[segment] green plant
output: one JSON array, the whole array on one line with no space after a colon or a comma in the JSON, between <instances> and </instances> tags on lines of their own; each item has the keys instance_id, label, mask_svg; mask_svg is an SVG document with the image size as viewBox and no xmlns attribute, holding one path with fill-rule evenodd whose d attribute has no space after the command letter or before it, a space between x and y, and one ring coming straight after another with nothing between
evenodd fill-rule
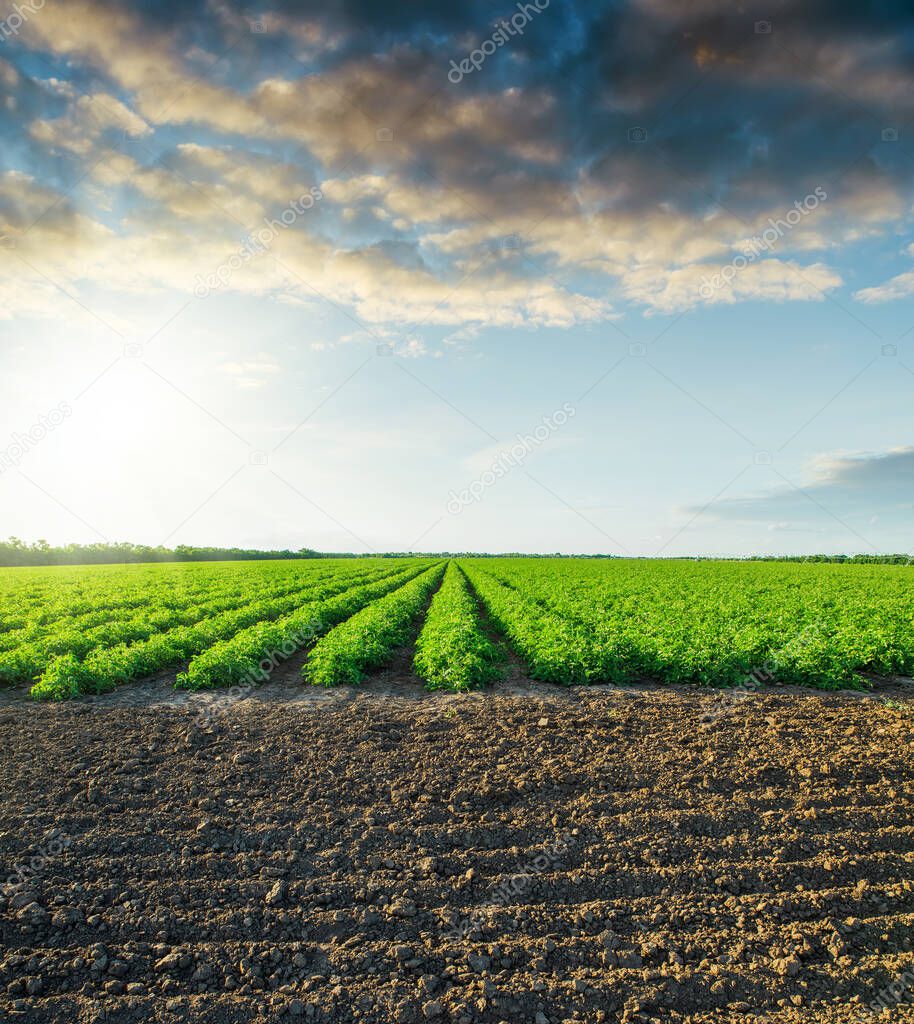
<instances>
[{"instance_id":1,"label":"green plant","mask_svg":"<svg viewBox=\"0 0 914 1024\"><path fill-rule=\"evenodd\" d=\"M499 662L502 656L498 648L481 630L475 601L469 590L466 578L455 562L450 562L441 587L434 597L416 645L414 668L417 675L424 680L427 689L470 690L491 681L500 675Z\"/></svg>"},{"instance_id":2,"label":"green plant","mask_svg":"<svg viewBox=\"0 0 914 1024\"><path fill-rule=\"evenodd\" d=\"M360 683L367 672L384 664L393 650L407 641L413 624L431 593L438 584L444 571L444 565L439 563L423 572L420 576L365 608L332 630L316 643L303 670L304 677L313 684L329 686L345 683Z\"/></svg>"}]
</instances>

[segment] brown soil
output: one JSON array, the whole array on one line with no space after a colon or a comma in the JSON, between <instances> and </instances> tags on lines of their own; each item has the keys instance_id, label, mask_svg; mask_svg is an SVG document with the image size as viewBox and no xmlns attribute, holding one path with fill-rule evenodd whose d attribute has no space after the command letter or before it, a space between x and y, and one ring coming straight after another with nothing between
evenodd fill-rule
<instances>
[{"instance_id":1,"label":"brown soil","mask_svg":"<svg viewBox=\"0 0 914 1024\"><path fill-rule=\"evenodd\" d=\"M144 707L126 706L124 694L61 706L32 706L12 697L0 709L0 881L22 863L21 879L0 893L0 1021L130 1021L497 1022L914 1021L914 706L902 688L893 695L901 709L858 695L769 691L743 701L697 690L580 688L564 691L513 677L484 695L425 695L400 665L359 690L313 691L300 686L291 663L263 691L200 716L201 697L170 704L165 676L134 691ZM889 1009L881 1019L866 1008L882 994Z\"/></svg>"}]
</instances>

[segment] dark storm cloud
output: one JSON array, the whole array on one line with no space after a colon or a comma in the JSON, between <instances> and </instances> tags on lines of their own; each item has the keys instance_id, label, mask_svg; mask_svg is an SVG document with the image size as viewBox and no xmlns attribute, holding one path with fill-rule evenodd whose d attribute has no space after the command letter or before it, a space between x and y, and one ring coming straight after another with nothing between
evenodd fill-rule
<instances>
[{"instance_id":1,"label":"dark storm cloud","mask_svg":"<svg viewBox=\"0 0 914 1024\"><path fill-rule=\"evenodd\" d=\"M610 191L613 183L624 182L626 206L648 205L664 200L697 214L717 202L746 217L773 200L799 198L817 183L841 189L841 175L852 166L871 176L907 181L910 167L881 166L887 155L880 152L883 128L904 124L914 108L912 65L914 13L906 4L783 4L769 22L768 4L685 4L648 1L599 14L589 23L584 50L567 58L559 79L580 97L578 125L582 157L591 156L591 176ZM639 147L624 145L627 127L643 127L646 139Z\"/></svg>"},{"instance_id":2,"label":"dark storm cloud","mask_svg":"<svg viewBox=\"0 0 914 1024\"><path fill-rule=\"evenodd\" d=\"M818 184L842 190L844 172L891 182L897 189L908 184L911 165L882 147L882 129L906 127L914 108L914 8L904 2L754 2L653 0L589 3L578 0L551 0L523 29L457 85L447 80L447 69L490 36L497 21L517 10L513 3L408 0L397 4L350 0L315 0L235 4L221 0L158 3L136 0L131 4L109 3L113 15L128 9L141 18L152 38L169 37L182 53L195 46L223 59L212 72L213 80L231 83L231 68L241 89L269 75L300 77L305 72L282 55L296 49L295 25L316 25L322 35L308 53L315 70L342 76L343 98L383 121L397 90L430 103L413 118L410 130L421 137L423 124L466 99L500 94L513 87L532 99L545 90L553 100L547 116L514 117L501 129L525 132L529 153L559 151L562 159L557 171L527 170L529 176L573 182L584 178L608 205L634 214L663 202L689 215L701 216L719 204L747 219L774 202L799 199ZM422 147L429 171L468 188L528 163L516 147L499 150L469 125L469 132L435 133ZM379 89L379 75L359 77L350 69L382 58L385 88ZM259 23L264 35L249 32L249 23Z\"/></svg>"},{"instance_id":3,"label":"dark storm cloud","mask_svg":"<svg viewBox=\"0 0 914 1024\"><path fill-rule=\"evenodd\" d=\"M773 203L790 203L822 184L836 197L868 180L904 191L910 183L911 150L903 156L883 143L883 129L903 132L914 112L914 11L908 3L782 3L758 3L700 2L688 5L670 0L593 4L555 0L475 72L444 91L444 99L489 95L513 87L531 96L545 89L554 100L548 115L511 124L527 133L530 148L556 149L563 155L558 171L528 170L528 175L589 181L609 204L632 214L663 203L699 217L719 205L748 220ZM337 3L318 9L314 4L290 3L284 10L299 17L316 18L343 33L343 42L326 64L328 70L371 53L402 47L389 69L391 84L427 79L423 92L437 88L449 63L465 56L468 37L476 46L489 36L498 17L514 10L514 5ZM430 168L456 185L475 185L480 177L498 177L507 157L479 140L454 137L448 141L464 151L458 168L445 152L447 145L425 147ZM385 95L355 99L383 106ZM523 164L515 153L507 159L513 168ZM421 114L412 129L421 131Z\"/></svg>"}]
</instances>

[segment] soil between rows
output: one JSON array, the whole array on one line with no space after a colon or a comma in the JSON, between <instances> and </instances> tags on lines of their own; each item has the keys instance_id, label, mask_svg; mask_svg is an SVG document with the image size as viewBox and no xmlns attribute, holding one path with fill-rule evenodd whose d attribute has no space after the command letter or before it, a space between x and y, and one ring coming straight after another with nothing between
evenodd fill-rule
<instances>
[{"instance_id":1,"label":"soil between rows","mask_svg":"<svg viewBox=\"0 0 914 1024\"><path fill-rule=\"evenodd\" d=\"M198 704L126 706L106 696L61 706L9 703L1 709L0 865L24 864L20 881L0 899L0 1019L15 1021L524 1021L853 1021L914 964L913 706L896 693L902 711L858 695L770 692L743 701L697 690L592 687L560 690L513 675L487 694L424 694L398 663L362 687L322 691L302 686L292 661L263 689L200 720ZM914 988L906 987L885 1020L913 1020ZM165 679L142 685L168 691Z\"/></svg>"}]
</instances>

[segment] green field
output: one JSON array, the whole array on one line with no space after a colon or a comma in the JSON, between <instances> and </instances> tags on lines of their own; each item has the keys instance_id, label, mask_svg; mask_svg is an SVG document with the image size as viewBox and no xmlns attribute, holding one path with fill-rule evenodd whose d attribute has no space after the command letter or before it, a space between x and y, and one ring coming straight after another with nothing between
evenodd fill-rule
<instances>
[{"instance_id":1,"label":"green field","mask_svg":"<svg viewBox=\"0 0 914 1024\"><path fill-rule=\"evenodd\" d=\"M175 672L177 687L196 689L255 684L266 679L275 665L306 649L302 683L326 685L357 682L389 663L395 651L415 645L413 668L429 689L468 690L498 679L512 651L532 678L560 684L640 681L750 687L770 681L833 688L866 685L861 673L910 676L914 670L914 569L905 566L814 563L520 558L396 559L369 558L0 569L0 685L27 685L35 698L58 699L108 690L162 671Z\"/></svg>"}]
</instances>

